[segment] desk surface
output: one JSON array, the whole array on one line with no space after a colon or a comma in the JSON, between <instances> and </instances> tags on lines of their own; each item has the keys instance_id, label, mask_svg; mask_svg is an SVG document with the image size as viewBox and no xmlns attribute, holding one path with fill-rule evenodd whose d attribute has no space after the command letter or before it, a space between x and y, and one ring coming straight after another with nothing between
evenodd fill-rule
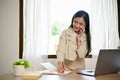
<instances>
[{"instance_id":1,"label":"desk surface","mask_svg":"<svg viewBox=\"0 0 120 80\"><path fill-rule=\"evenodd\" d=\"M77 72L73 72L71 73L70 73L66 75L43 75L38 79L41 80L120 80L120 74L112 74L100 76L93 77L95 76L89 76L78 74L75 73Z\"/></svg>"},{"instance_id":2,"label":"desk surface","mask_svg":"<svg viewBox=\"0 0 120 80\"><path fill-rule=\"evenodd\" d=\"M76 74L76 72L72 72L66 75L43 75L37 80L120 80L120 74L112 74L100 76L92 77L94 76L88 76L84 75ZM0 80L22 80L22 78L21 77L17 77L13 75L15 74L6 74L1 76L0 75ZM29 80L34 80L32 79L31 79Z\"/></svg>"}]
</instances>

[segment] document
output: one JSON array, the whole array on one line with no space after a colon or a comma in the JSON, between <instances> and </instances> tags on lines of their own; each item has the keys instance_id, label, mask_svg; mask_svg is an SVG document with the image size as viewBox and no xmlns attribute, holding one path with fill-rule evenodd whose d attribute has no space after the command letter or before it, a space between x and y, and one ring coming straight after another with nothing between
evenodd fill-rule
<instances>
[{"instance_id":1,"label":"document","mask_svg":"<svg viewBox=\"0 0 120 80\"><path fill-rule=\"evenodd\" d=\"M59 75L57 74L61 75L65 75L71 73L73 71L64 71L64 73L59 73L57 72L57 68L52 64L49 62L44 62L46 63L41 63L41 65L45 68L47 69L45 70L40 71L42 70L39 71L29 71L25 72L22 76L22 80L31 80L31 78L35 80L36 80L40 77L45 74L52 75Z\"/></svg>"},{"instance_id":2,"label":"document","mask_svg":"<svg viewBox=\"0 0 120 80\"><path fill-rule=\"evenodd\" d=\"M71 71L66 71L65 69L64 73L59 73L57 72L57 68L52 64L49 62L44 62L46 63L41 63L42 66L47 69L47 70L42 73L47 74L59 74L63 75L71 73Z\"/></svg>"},{"instance_id":3,"label":"document","mask_svg":"<svg viewBox=\"0 0 120 80\"><path fill-rule=\"evenodd\" d=\"M52 71L57 71L57 69L54 65L49 62L44 62L46 63L41 63L42 66L48 70L54 72Z\"/></svg>"}]
</instances>

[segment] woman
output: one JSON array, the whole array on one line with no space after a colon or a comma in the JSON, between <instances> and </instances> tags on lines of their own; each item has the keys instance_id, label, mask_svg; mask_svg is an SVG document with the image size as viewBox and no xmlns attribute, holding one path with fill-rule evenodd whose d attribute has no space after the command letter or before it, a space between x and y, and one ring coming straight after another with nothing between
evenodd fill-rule
<instances>
[{"instance_id":1,"label":"woman","mask_svg":"<svg viewBox=\"0 0 120 80\"><path fill-rule=\"evenodd\" d=\"M87 12L83 11L79 11L77 12L73 15L71 24L69 28L63 31L60 37L59 43L58 46L56 53L57 53L58 67L58 71L59 73L63 73L65 69L66 70L72 70L85 69L85 63L84 58L89 54L91 50L90 37L89 22L89 16Z\"/></svg>"}]
</instances>

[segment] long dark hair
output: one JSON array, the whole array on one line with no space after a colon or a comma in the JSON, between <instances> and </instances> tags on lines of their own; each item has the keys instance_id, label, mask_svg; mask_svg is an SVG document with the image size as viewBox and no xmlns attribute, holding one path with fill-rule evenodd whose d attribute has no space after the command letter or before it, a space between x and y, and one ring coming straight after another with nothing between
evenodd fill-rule
<instances>
[{"instance_id":1,"label":"long dark hair","mask_svg":"<svg viewBox=\"0 0 120 80\"><path fill-rule=\"evenodd\" d=\"M85 33L87 37L87 43L88 51L86 57L88 56L88 55L91 51L91 39L90 30L89 25L90 27L89 22L90 24L89 17L88 13L82 10L81 10L77 12L73 15L70 27L74 28L73 27L73 22L74 18L79 17L83 17L84 20L86 24L85 27Z\"/></svg>"}]
</instances>

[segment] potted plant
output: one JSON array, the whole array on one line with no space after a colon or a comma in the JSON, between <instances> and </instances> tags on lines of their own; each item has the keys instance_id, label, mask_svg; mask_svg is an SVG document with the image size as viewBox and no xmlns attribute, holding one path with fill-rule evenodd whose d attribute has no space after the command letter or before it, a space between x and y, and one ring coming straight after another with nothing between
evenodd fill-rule
<instances>
[{"instance_id":1,"label":"potted plant","mask_svg":"<svg viewBox=\"0 0 120 80\"><path fill-rule=\"evenodd\" d=\"M120 46L116 47L120 50Z\"/></svg>"},{"instance_id":2,"label":"potted plant","mask_svg":"<svg viewBox=\"0 0 120 80\"><path fill-rule=\"evenodd\" d=\"M30 68L30 64L28 60L24 59L20 59L18 60L13 63L14 73L15 76L20 76L26 71L24 70Z\"/></svg>"}]
</instances>

